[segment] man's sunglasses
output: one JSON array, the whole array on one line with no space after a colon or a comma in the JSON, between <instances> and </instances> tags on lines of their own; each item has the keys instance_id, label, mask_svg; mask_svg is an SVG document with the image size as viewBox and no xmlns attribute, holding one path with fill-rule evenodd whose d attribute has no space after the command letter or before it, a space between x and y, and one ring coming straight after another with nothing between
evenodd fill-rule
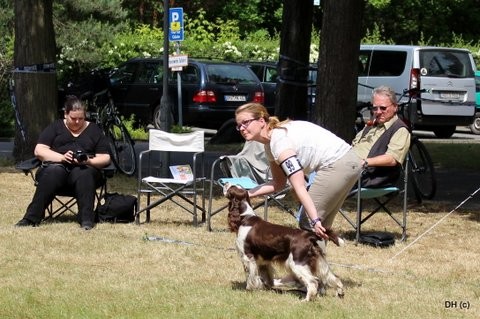
<instances>
[{"instance_id":1,"label":"man's sunglasses","mask_svg":"<svg viewBox=\"0 0 480 319\"><path fill-rule=\"evenodd\" d=\"M381 110L379 111L384 111L389 107L387 106L372 106L372 111L377 112L375 111Z\"/></svg>"}]
</instances>

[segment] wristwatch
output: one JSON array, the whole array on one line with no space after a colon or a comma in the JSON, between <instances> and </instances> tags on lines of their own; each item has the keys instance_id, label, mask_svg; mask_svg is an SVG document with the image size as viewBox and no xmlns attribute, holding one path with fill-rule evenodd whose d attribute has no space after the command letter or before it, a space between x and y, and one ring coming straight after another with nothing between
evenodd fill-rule
<instances>
[{"instance_id":1,"label":"wristwatch","mask_svg":"<svg viewBox=\"0 0 480 319\"><path fill-rule=\"evenodd\" d=\"M316 217L318 218L316 218L312 220L311 219L310 225L312 228L315 227L316 223L321 221L320 218Z\"/></svg>"}]
</instances>

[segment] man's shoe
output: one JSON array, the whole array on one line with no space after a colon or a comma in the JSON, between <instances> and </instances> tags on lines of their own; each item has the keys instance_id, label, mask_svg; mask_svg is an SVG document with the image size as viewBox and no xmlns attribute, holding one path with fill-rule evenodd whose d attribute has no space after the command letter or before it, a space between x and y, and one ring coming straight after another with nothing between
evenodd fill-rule
<instances>
[{"instance_id":1,"label":"man's shoe","mask_svg":"<svg viewBox=\"0 0 480 319\"><path fill-rule=\"evenodd\" d=\"M33 227L37 227L38 225L38 224L29 220L25 218L23 218L14 225L17 227L26 227L30 226Z\"/></svg>"},{"instance_id":2,"label":"man's shoe","mask_svg":"<svg viewBox=\"0 0 480 319\"><path fill-rule=\"evenodd\" d=\"M93 223L89 222L82 222L81 224L81 228L85 230L91 230L93 227Z\"/></svg>"}]
</instances>

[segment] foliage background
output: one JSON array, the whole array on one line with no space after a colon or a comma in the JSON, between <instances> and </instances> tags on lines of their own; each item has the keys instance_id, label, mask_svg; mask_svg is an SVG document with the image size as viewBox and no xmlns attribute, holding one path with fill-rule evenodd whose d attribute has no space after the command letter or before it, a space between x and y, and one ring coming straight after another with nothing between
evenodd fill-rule
<instances>
[{"instance_id":1,"label":"foliage background","mask_svg":"<svg viewBox=\"0 0 480 319\"><path fill-rule=\"evenodd\" d=\"M95 68L111 68L132 57L139 56L154 56L163 54L162 2L150 0L139 1L127 0L108 0L104 1L84 0L54 1L54 18L57 48L57 73L59 86L80 73ZM207 0L170 1L171 7L184 7L185 40L181 42L180 51L192 57L214 58L233 61L252 60L265 60L276 61L278 57L282 10L282 0L240 0L235 2ZM468 48L473 53L478 65L480 58L480 28L472 27L480 25L480 8L477 0L439 0L427 2L418 0L399 1L391 0L368 0L366 4L362 43L413 44ZM0 42L0 136L13 136L14 114L6 86L13 66L13 2L6 0L0 0L0 31L2 35ZM314 7L314 31L312 35L310 61L316 63L320 41L321 7ZM175 50L171 44L171 54Z\"/></svg>"}]
</instances>

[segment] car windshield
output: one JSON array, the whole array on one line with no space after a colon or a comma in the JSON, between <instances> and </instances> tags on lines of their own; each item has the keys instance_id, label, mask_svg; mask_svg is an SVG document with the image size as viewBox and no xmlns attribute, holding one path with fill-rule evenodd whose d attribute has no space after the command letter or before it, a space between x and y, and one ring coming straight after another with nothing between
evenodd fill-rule
<instances>
[{"instance_id":1,"label":"car windshield","mask_svg":"<svg viewBox=\"0 0 480 319\"><path fill-rule=\"evenodd\" d=\"M245 84L250 84L255 83L258 81L253 73L249 71L248 67L237 65L228 65L216 64L207 65L207 72L210 82L218 84L226 84L230 85Z\"/></svg>"}]
</instances>

